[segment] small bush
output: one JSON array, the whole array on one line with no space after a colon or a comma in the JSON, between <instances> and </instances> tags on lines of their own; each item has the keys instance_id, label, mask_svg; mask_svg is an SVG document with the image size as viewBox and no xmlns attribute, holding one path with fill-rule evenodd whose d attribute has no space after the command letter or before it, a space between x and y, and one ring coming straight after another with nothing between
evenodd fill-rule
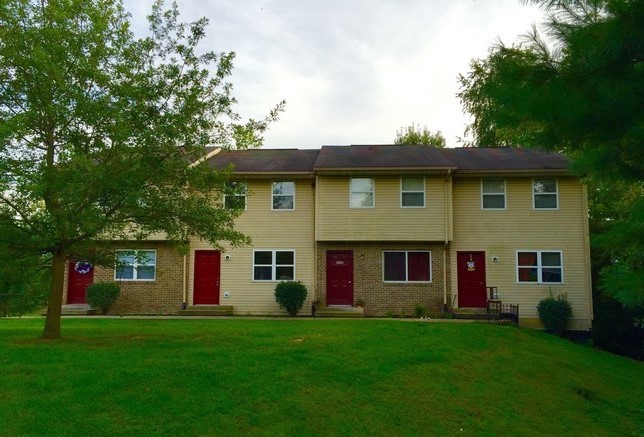
<instances>
[{"instance_id":1,"label":"small bush","mask_svg":"<svg viewBox=\"0 0 644 437\"><path fill-rule=\"evenodd\" d=\"M427 315L427 310L425 306L421 304L416 304L414 311L414 316L417 318L421 318Z\"/></svg>"},{"instance_id":2,"label":"small bush","mask_svg":"<svg viewBox=\"0 0 644 437\"><path fill-rule=\"evenodd\" d=\"M537 307L539 317L546 330L559 334L563 333L567 329L568 322L572 315L572 308L565 295L562 294L556 297L550 296L540 301Z\"/></svg>"},{"instance_id":3,"label":"small bush","mask_svg":"<svg viewBox=\"0 0 644 437\"><path fill-rule=\"evenodd\" d=\"M308 294L306 286L300 282L292 281L287 281L285 282L280 282L275 289L275 298L280 307L286 310L290 316L296 316L301 309Z\"/></svg>"},{"instance_id":4,"label":"small bush","mask_svg":"<svg viewBox=\"0 0 644 437\"><path fill-rule=\"evenodd\" d=\"M96 283L88 286L86 292L86 299L88 304L94 308L100 309L103 314L107 313L110 307L114 305L120 294L120 287L115 283Z\"/></svg>"}]
</instances>

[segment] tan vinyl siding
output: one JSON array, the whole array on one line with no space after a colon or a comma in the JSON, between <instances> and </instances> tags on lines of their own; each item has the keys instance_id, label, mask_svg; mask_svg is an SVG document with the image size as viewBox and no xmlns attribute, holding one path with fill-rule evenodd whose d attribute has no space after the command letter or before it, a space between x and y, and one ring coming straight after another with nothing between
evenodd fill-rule
<instances>
[{"instance_id":1,"label":"tan vinyl siding","mask_svg":"<svg viewBox=\"0 0 644 437\"><path fill-rule=\"evenodd\" d=\"M374 208L349 208L350 190L350 176L320 176L317 180L318 207L317 212L317 241L443 241L445 237L445 177L425 177L425 208L402 208L400 197L400 176L375 176ZM367 175L356 175L356 177L371 177Z\"/></svg>"},{"instance_id":2,"label":"tan vinyl siding","mask_svg":"<svg viewBox=\"0 0 644 437\"><path fill-rule=\"evenodd\" d=\"M302 314L310 314L310 300L314 287L314 191L311 178L294 179L292 176L267 180L248 180L247 210L236 220L236 229L251 237L253 243L249 246L233 248L227 246L222 250L221 263L220 305L233 305L235 315L258 314L287 314L275 303L274 290L277 282L261 282L253 281L253 250L295 250L295 279L305 284L309 290L309 297L302 310ZM273 181L295 181L295 211L271 211L271 187ZM211 249L208 243L196 240L191 242L188 297L191 305L194 279L193 263L195 250ZM229 298L224 297L225 292L229 292Z\"/></svg>"},{"instance_id":3,"label":"tan vinyl siding","mask_svg":"<svg viewBox=\"0 0 644 437\"><path fill-rule=\"evenodd\" d=\"M588 269L588 252L587 215L584 188L578 180L571 178L558 178L559 208L555 210L534 210L532 202L532 178L506 178L506 210L481 210L480 178L454 179L454 241L451 246L452 265L456 265L456 251L486 251L486 280L488 286L497 286L502 301L520 305L521 316L527 324L538 324L537 303L551 292L555 295L565 292L573 307L574 328L587 330L592 317L590 293L591 287ZM561 251L563 258L563 284L532 284L518 283L516 268L516 252L523 251ZM455 267L451 273L453 286L452 296L458 295L457 272ZM493 257L498 257L498 262L493 262Z\"/></svg>"}]
</instances>

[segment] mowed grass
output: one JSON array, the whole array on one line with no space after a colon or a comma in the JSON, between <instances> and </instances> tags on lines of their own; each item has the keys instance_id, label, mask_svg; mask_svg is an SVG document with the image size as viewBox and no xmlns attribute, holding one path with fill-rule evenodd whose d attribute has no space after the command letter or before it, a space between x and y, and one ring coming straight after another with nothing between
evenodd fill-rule
<instances>
[{"instance_id":1,"label":"mowed grass","mask_svg":"<svg viewBox=\"0 0 644 437\"><path fill-rule=\"evenodd\" d=\"M385 320L173 320L63 319L63 341L53 342L39 341L43 319L0 320L0 432L1 436L30 435L64 436L127 435L484 435L644 435L644 364L574 344L537 331L483 324L428 323Z\"/></svg>"}]
</instances>

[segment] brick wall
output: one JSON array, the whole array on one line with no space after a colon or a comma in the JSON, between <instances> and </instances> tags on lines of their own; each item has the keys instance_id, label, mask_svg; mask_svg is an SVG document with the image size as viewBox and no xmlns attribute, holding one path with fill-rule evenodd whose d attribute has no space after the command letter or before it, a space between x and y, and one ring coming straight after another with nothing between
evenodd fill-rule
<instances>
[{"instance_id":1,"label":"brick wall","mask_svg":"<svg viewBox=\"0 0 644 437\"><path fill-rule=\"evenodd\" d=\"M183 256L166 243L160 242L145 242L134 245L130 243L114 243L114 249L127 249L131 248L146 249L153 249L157 251L156 281L117 281L121 289L121 294L116 304L110 309L109 314L176 314L181 307L183 295ZM96 267L94 274L94 283L101 282L114 282L114 268ZM67 288L67 279L65 285L65 299Z\"/></svg>"},{"instance_id":2,"label":"brick wall","mask_svg":"<svg viewBox=\"0 0 644 437\"><path fill-rule=\"evenodd\" d=\"M424 305L431 313L437 314L442 311L443 303L444 264L443 251L443 244L419 243L370 243L356 242L346 243L318 243L316 297L324 306L326 302L326 250L352 250L354 267L354 303L357 298L363 298L365 302L364 311L367 316L402 315L410 316L414 314L416 304ZM431 250L432 283L384 283L383 278L382 254L383 250Z\"/></svg>"}]
</instances>

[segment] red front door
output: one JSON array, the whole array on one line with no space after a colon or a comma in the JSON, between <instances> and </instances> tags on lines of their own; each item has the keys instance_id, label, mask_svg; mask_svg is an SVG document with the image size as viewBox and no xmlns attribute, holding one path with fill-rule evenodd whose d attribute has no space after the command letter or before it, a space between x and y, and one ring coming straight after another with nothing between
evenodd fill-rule
<instances>
[{"instance_id":1,"label":"red front door","mask_svg":"<svg viewBox=\"0 0 644 437\"><path fill-rule=\"evenodd\" d=\"M326 295L327 305L353 305L353 251L327 251L326 270L327 279L326 280Z\"/></svg>"},{"instance_id":2,"label":"red front door","mask_svg":"<svg viewBox=\"0 0 644 437\"><path fill-rule=\"evenodd\" d=\"M68 261L68 279L67 300L67 304L86 304L86 292L87 286L93 283L94 268L89 264L84 262Z\"/></svg>"},{"instance_id":3,"label":"red front door","mask_svg":"<svg viewBox=\"0 0 644 437\"><path fill-rule=\"evenodd\" d=\"M485 252L457 252L458 301L459 308L482 308L487 306Z\"/></svg>"},{"instance_id":4,"label":"red front door","mask_svg":"<svg viewBox=\"0 0 644 437\"><path fill-rule=\"evenodd\" d=\"M220 252L211 250L197 250L195 253L194 278L194 286L193 305L219 305L220 283Z\"/></svg>"}]
</instances>

